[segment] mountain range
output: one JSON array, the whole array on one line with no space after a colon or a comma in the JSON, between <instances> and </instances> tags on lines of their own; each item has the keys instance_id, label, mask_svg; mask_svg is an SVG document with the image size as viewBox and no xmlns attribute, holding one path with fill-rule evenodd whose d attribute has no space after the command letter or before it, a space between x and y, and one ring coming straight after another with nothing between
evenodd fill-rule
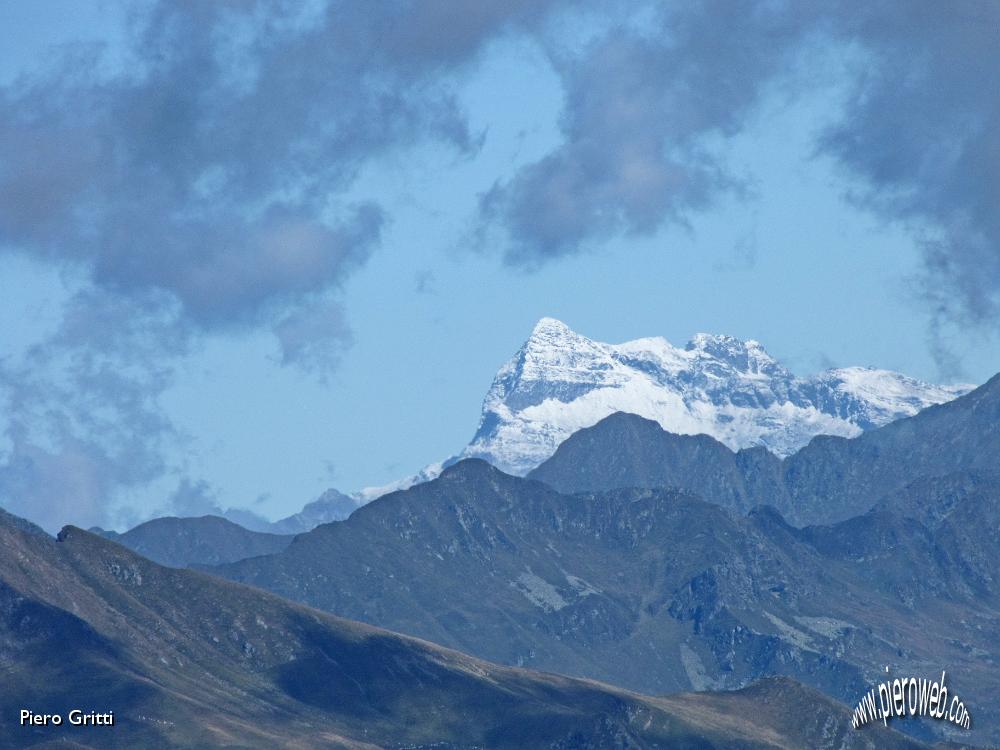
<instances>
[{"instance_id":1,"label":"mountain range","mask_svg":"<svg viewBox=\"0 0 1000 750\"><path fill-rule=\"evenodd\" d=\"M595 491L623 487L673 487L686 489L742 513L759 504L775 505L788 520L798 525L838 522L866 512L884 495L902 488L918 477L939 477L958 471L994 471L1000 469L1000 374L968 394L852 438L817 436L794 455L782 459L759 447L734 452L708 436L681 436L666 432L655 422L633 415L616 414L568 438L549 459L528 475L565 492Z\"/></svg>"},{"instance_id":2,"label":"mountain range","mask_svg":"<svg viewBox=\"0 0 1000 750\"><path fill-rule=\"evenodd\" d=\"M286 535L293 535L307 531L320 524L345 519L364 501L357 497L347 495L331 487L314 500L308 503L298 512L275 521L270 521L254 512L240 508L230 508L220 512L223 517L252 531L271 534Z\"/></svg>"},{"instance_id":3,"label":"mountain range","mask_svg":"<svg viewBox=\"0 0 1000 750\"><path fill-rule=\"evenodd\" d=\"M302 533L324 523L345 519L361 505L383 495L434 479L442 469L464 458L481 458L510 474L524 476L551 457L567 438L615 413L630 413L645 417L675 435L706 435L735 452L758 447L781 458L794 454L818 435L853 437L971 391L972 385L933 385L887 370L862 367L834 368L807 378L798 378L768 354L759 342L722 335L696 334L685 347L675 347L661 337L639 339L616 345L594 341L576 333L557 319L542 318L515 355L499 369L483 402L479 425L470 443L455 455L396 481L346 494L332 488L294 514L273 522L245 509L233 508L221 512L225 518L255 532L285 535Z\"/></svg>"},{"instance_id":4,"label":"mountain range","mask_svg":"<svg viewBox=\"0 0 1000 750\"><path fill-rule=\"evenodd\" d=\"M261 591L191 571L164 568L100 536L67 526L55 539L7 515L0 515L0 655L4 689L0 693L0 748L67 750L274 748L427 748L546 748L550 750L621 748L773 749L803 747L856 750L877 746L899 750L926 750L927 745L876 725L852 731L848 708L791 680L769 679L737 692L685 694L653 699L601 684L495 665L423 642L317 612ZM114 715L114 726L22 725L21 710L66 716L71 709Z\"/></svg>"},{"instance_id":5,"label":"mountain range","mask_svg":"<svg viewBox=\"0 0 1000 750\"><path fill-rule=\"evenodd\" d=\"M789 456L819 434L851 437L968 392L970 385L936 386L891 371L858 367L832 369L807 378L798 378L768 354L759 342L722 335L697 334L681 349L660 336L613 345L587 339L556 319L542 318L518 352L499 370L485 399L478 430L461 457L481 457L510 474L523 475L549 457L568 436L615 412L635 413L655 421L674 434L707 434L734 450L762 445L777 456Z\"/></svg>"},{"instance_id":6,"label":"mountain range","mask_svg":"<svg viewBox=\"0 0 1000 750\"><path fill-rule=\"evenodd\" d=\"M592 748L921 747L938 739L1000 742L1000 672L1000 375L978 388L929 386L893 373L855 368L796 379L754 342L700 335L681 351L656 338L612 346L585 339L547 318L494 381L476 437L461 455L427 469L409 489L348 496L333 490L277 523L253 517L159 518L122 533L65 528L56 540L29 522L0 511L0 659L6 680L0 747L501 747ZM901 723L911 739L874 727L850 731L847 709L887 673L934 676L944 668L974 717L972 733L951 733L939 722ZM94 727L73 735L10 723L24 704L62 711L81 695L94 710L116 705L124 718L112 735Z\"/></svg>"},{"instance_id":7,"label":"mountain range","mask_svg":"<svg viewBox=\"0 0 1000 750\"><path fill-rule=\"evenodd\" d=\"M452 458L428 466L419 473L382 486L365 488L354 495L362 502L433 478L446 466L463 458L481 458L512 475L525 475L548 458L571 435L616 412L633 413L654 421L672 434L709 435L734 451L760 446L782 458L796 452L817 435L852 437L967 393L973 385L932 385L888 370L865 367L834 368L806 378L797 377L767 353L759 342L722 335L697 334L683 347L675 347L662 337L643 338L615 345L588 339L554 318L541 318L521 348L499 369L484 400L479 425L470 443Z\"/></svg>"},{"instance_id":8,"label":"mountain range","mask_svg":"<svg viewBox=\"0 0 1000 750\"><path fill-rule=\"evenodd\" d=\"M759 447L734 452L709 436L675 435L637 415L615 414L575 434L524 480L474 458L447 467L438 479L384 496L340 522L319 526L276 554L210 568L213 572L322 609L447 645L488 659L607 681L646 693L739 687L765 675L785 674L845 701L876 679L882 666L922 673L942 664L964 679L963 693L979 710L978 737L999 739L1000 727L988 708L1000 701L995 643L1000 642L1000 602L995 571L1000 569L1000 376L964 396L852 438L820 437L784 460Z\"/></svg>"},{"instance_id":9,"label":"mountain range","mask_svg":"<svg viewBox=\"0 0 1000 750\"><path fill-rule=\"evenodd\" d=\"M746 517L674 490L617 490L587 495L561 495L543 484L506 475L482 461L466 460L444 471L439 479L377 500L343 522L325 525L298 537L284 552L212 568L213 572L331 612L423 638L492 660L605 681L655 695L680 690L738 688L766 675L789 675L846 703L876 683L886 664L897 674L922 674L946 667L976 717L975 737L996 742L1000 728L992 708L1000 699L996 646L1000 639L1000 611L993 571L1000 554L996 530L996 482L956 504L947 487L921 483L909 491L932 499L952 520L929 528L916 517L883 512L829 526L795 529L771 508L761 507Z\"/></svg>"}]
</instances>

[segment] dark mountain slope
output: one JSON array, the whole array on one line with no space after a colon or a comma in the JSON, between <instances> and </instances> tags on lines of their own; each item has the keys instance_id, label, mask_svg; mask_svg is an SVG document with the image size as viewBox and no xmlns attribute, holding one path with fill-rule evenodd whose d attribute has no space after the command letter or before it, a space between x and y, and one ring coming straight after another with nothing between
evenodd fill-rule
<instances>
[{"instance_id":1,"label":"dark mountain slope","mask_svg":"<svg viewBox=\"0 0 1000 750\"><path fill-rule=\"evenodd\" d=\"M696 748L861 747L920 748L921 744L875 726L863 733L849 731L847 709L792 683L781 683L777 699L793 708L806 704L819 720L789 726L773 717L761 721L744 713L746 694L648 699L597 684L496 666L421 642L309 610L268 594L190 571L161 567L112 542L68 526L56 540L27 532L0 517L0 657L4 682L0 697L0 748L121 748L421 748ZM16 719L21 708L50 713L76 708L116 714L114 727L20 727Z\"/></svg>"},{"instance_id":2,"label":"dark mountain slope","mask_svg":"<svg viewBox=\"0 0 1000 750\"><path fill-rule=\"evenodd\" d=\"M617 413L607 417L592 427L578 431L561 444L554 455L529 474L528 478L543 482L564 493L599 492L614 489L668 487L685 490L728 508L743 512L764 502L782 509L787 505L781 479L781 460L762 448L734 452L708 435L678 435L666 431L656 422L633 414Z\"/></svg>"},{"instance_id":3,"label":"dark mountain slope","mask_svg":"<svg viewBox=\"0 0 1000 750\"><path fill-rule=\"evenodd\" d=\"M155 562L173 567L185 567L195 564L211 565L232 562L249 557L276 553L287 547L294 536L263 533L249 530L227 519L210 515L199 517L166 517L154 519L139 525L121 534L96 530L99 534L113 540Z\"/></svg>"},{"instance_id":4,"label":"dark mountain slope","mask_svg":"<svg viewBox=\"0 0 1000 750\"><path fill-rule=\"evenodd\" d=\"M797 538L806 540L825 556L843 561L854 568L859 576L868 571L878 571L871 581L872 586L910 603L931 596L996 603L1000 594L1000 477L985 472L958 472L943 477L921 478L882 499L874 508L861 516L830 526L811 526L796 532Z\"/></svg>"},{"instance_id":5,"label":"dark mountain slope","mask_svg":"<svg viewBox=\"0 0 1000 750\"><path fill-rule=\"evenodd\" d=\"M994 504L1000 508L1000 472L1000 465L993 471L959 471L935 477L916 479L900 489L888 494L880 500L876 507L887 512L903 517L916 519L929 528L936 528L959 505L968 500L987 506Z\"/></svg>"},{"instance_id":6,"label":"dark mountain slope","mask_svg":"<svg viewBox=\"0 0 1000 750\"><path fill-rule=\"evenodd\" d=\"M284 553L216 568L221 574L342 615L382 625L495 660L588 676L659 694L692 686L676 643L692 636L693 616L669 614L670 607L685 609L692 580L696 588L716 561L733 558L742 564L731 580L712 581L733 596L732 604L753 610L753 598L762 593L781 606L768 591L789 577L799 578L803 588L811 585L783 551L771 547L748 523L692 496L669 491L625 491L585 497L563 496L541 484L511 477L476 459L449 467L438 480L381 499L361 509L345 522L323 526L298 538ZM728 668L737 685L766 671L783 648L748 631L745 644L739 644ZM837 692L860 685L856 671L822 666L823 675L838 681ZM699 660L697 644L687 660L693 664Z\"/></svg>"},{"instance_id":7,"label":"dark mountain slope","mask_svg":"<svg viewBox=\"0 0 1000 750\"><path fill-rule=\"evenodd\" d=\"M49 537L49 534L40 527L28 520L12 514L1 508L0 509L0 523L31 533L44 537Z\"/></svg>"},{"instance_id":8,"label":"dark mountain slope","mask_svg":"<svg viewBox=\"0 0 1000 750\"><path fill-rule=\"evenodd\" d=\"M712 501L742 512L757 504L772 504L794 525L833 523L859 515L870 509L880 498L903 487L918 477L937 477L960 471L994 471L1000 464L1000 374L968 394L851 439L821 436L782 462L762 449L734 452L705 436L682 436L666 433L655 423L634 415L616 414L568 438L550 459L529 474L529 478L540 480L563 492L585 492L621 487L674 487L690 490Z\"/></svg>"},{"instance_id":9,"label":"dark mountain slope","mask_svg":"<svg viewBox=\"0 0 1000 750\"><path fill-rule=\"evenodd\" d=\"M930 407L913 417L897 421L853 439L819 437L783 463L785 483L800 520L807 518L819 523L839 520L866 511L879 498L905 486L918 477L939 477L959 471L995 471L1000 464L1000 378L999 374L979 388L948 403Z\"/></svg>"},{"instance_id":10,"label":"dark mountain slope","mask_svg":"<svg viewBox=\"0 0 1000 750\"><path fill-rule=\"evenodd\" d=\"M936 663L970 671L969 699L982 707L1000 692L994 666L995 638L1000 634L995 597L967 597L967 590L912 586L908 595L876 581L879 571L825 549L816 534L788 526L775 511L761 508L745 517L673 490L618 490L591 495L563 496L541 483L509 476L480 461L463 461L445 471L439 479L374 501L344 522L322 526L298 538L282 553L214 568L220 574L346 616L422 637L490 659L603 680L648 693L741 686L762 675L787 674L848 702L888 664L924 672ZM901 533L916 557L932 537ZM915 570L899 567L891 575L915 579ZM835 526L822 532L832 536L845 531Z\"/></svg>"}]
</instances>

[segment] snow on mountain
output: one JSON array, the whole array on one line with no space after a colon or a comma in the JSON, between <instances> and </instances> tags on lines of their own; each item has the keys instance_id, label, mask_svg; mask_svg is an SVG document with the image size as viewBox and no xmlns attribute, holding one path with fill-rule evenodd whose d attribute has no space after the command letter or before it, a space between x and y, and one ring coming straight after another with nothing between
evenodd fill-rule
<instances>
[{"instance_id":1,"label":"snow on mountain","mask_svg":"<svg viewBox=\"0 0 1000 750\"><path fill-rule=\"evenodd\" d=\"M381 487L370 487L353 494L360 502L434 478L446 466L460 458L481 457L509 474L523 475L552 455L558 445L576 431L594 424L615 411L631 412L658 422L666 429L679 434L708 434L735 450L760 445L783 457L792 454L819 433L850 437L971 391L972 385L941 386L925 383L891 371L860 367L832 369L807 378L798 378L769 355L758 341L699 333L681 349L661 337L643 338L615 345L594 341L576 333L557 319L542 318L518 352L500 368L485 399L478 429L470 444L455 458L427 467L419 473Z\"/></svg>"},{"instance_id":2,"label":"snow on mountain","mask_svg":"<svg viewBox=\"0 0 1000 750\"><path fill-rule=\"evenodd\" d=\"M698 334L682 349L660 337L640 339L616 345L593 341L576 333L559 321L546 318L539 321L528 340L497 374L484 402L479 428L461 457L482 457L507 472L522 475L549 457L566 437L616 411L631 412L657 421L668 431L684 434L706 433L734 449L762 445L780 456L790 455L819 433L849 437L966 393L972 386L935 386L886 370L856 367L830 370L808 378L798 378L770 356L759 342L718 335Z\"/></svg>"},{"instance_id":3,"label":"snow on mountain","mask_svg":"<svg viewBox=\"0 0 1000 750\"><path fill-rule=\"evenodd\" d=\"M443 462L437 462L429 465L417 473L389 483L384 485L366 487L358 491L351 493L351 497L362 504L366 503L388 493L409 488L415 485L437 478L445 466L454 459Z\"/></svg>"}]
</instances>

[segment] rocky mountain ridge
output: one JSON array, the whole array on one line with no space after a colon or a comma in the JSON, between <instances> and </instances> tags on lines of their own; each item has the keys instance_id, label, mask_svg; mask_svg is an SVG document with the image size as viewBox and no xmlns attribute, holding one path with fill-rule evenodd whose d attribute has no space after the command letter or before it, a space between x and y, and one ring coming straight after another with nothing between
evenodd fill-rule
<instances>
[{"instance_id":1,"label":"rocky mountain ridge","mask_svg":"<svg viewBox=\"0 0 1000 750\"><path fill-rule=\"evenodd\" d=\"M507 475L480 460L468 459L446 469L438 479L380 498L339 523L325 525L299 537L282 553L211 568L213 572L332 612L437 642L495 661L602 680L647 693L739 687L765 675L789 675L847 703L885 669L922 673L941 663L963 678L962 693L978 709L977 737L998 739L1000 730L989 708L1000 696L995 643L1000 641L1000 592L985 571L1000 558L1000 542L989 526L972 523L986 490L957 501L946 486L927 485L927 501L964 522L928 528L917 518L874 514L828 526L793 528L773 509L763 506L742 515L678 490L629 488L571 495L560 494L543 483ZM947 543L957 551L948 558L936 551ZM839 538L855 539L853 546L836 543Z\"/></svg>"},{"instance_id":2,"label":"rocky mountain ridge","mask_svg":"<svg viewBox=\"0 0 1000 750\"><path fill-rule=\"evenodd\" d=\"M675 747L768 750L792 747L861 750L875 741L892 750L927 750L927 745L876 726L862 733L851 730L849 709L790 680L769 680L735 693L648 698L607 686L500 666L428 644L301 607L264 592L189 571L164 568L108 540L72 527L64 528L57 540L0 516L0 640L4 685L0 695L0 749L100 750L262 749L377 748L536 748L543 750ZM72 709L115 716L111 726L25 725L18 721L21 709L64 716Z\"/></svg>"},{"instance_id":3,"label":"rocky mountain ridge","mask_svg":"<svg viewBox=\"0 0 1000 750\"><path fill-rule=\"evenodd\" d=\"M741 513L758 504L774 505L795 526L842 521L867 512L879 499L921 477L939 477L962 471L996 471L1000 464L1000 374L968 394L852 438L817 436L798 452L782 460L762 448L734 451L708 436L677 435L664 431L657 423L634 414L616 414L578 432L561 444L554 455L528 475L565 493L586 492L628 487L671 487L685 489Z\"/></svg>"}]
</instances>

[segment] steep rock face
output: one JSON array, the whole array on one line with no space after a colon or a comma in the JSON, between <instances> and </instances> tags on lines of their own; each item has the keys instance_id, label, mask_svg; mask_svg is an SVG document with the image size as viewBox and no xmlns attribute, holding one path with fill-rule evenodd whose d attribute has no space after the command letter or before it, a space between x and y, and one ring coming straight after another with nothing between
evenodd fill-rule
<instances>
[{"instance_id":1,"label":"steep rock face","mask_svg":"<svg viewBox=\"0 0 1000 750\"><path fill-rule=\"evenodd\" d=\"M52 747L85 749L276 748L537 748L541 750L686 747L712 749L804 747L862 749L877 741L880 747L919 750L928 746L877 726L863 734L851 731L848 709L792 681L771 681L735 694L678 695L665 699L645 698L607 686L498 666L418 641L316 612L262 592L189 571L161 567L112 542L68 526L56 539L30 532L0 515L0 654L4 689L0 693L0 748ZM66 714L71 709L114 714L114 726L20 726L19 710ZM812 719L791 724L785 715L808 704ZM762 718L746 717L745 707L754 701L763 704Z\"/></svg>"},{"instance_id":2,"label":"steep rock face","mask_svg":"<svg viewBox=\"0 0 1000 750\"><path fill-rule=\"evenodd\" d=\"M851 437L967 392L969 386L935 386L889 371L857 367L826 371L810 378L798 378L773 359L758 342L700 333L681 349L660 338L646 338L615 345L588 340L552 318L541 319L520 351L500 369L484 402L480 426L462 457L482 457L508 473L523 474L547 459L568 436L619 410L641 415L678 434L707 434L734 450L762 445L781 457L793 453L817 434Z\"/></svg>"},{"instance_id":3,"label":"steep rock face","mask_svg":"<svg viewBox=\"0 0 1000 750\"><path fill-rule=\"evenodd\" d=\"M738 687L763 675L786 674L848 702L884 668L921 670L938 661L969 677L962 690L981 710L983 731L998 731L987 718L989 701L1000 694L1000 683L990 671L998 629L996 589L983 589L977 578L986 559L1000 559L1000 546L995 540L970 572L959 563L949 565L938 586L896 586L914 573L908 562L895 564L882 583L876 577L898 549L915 565L938 565L935 549L942 537L911 521L861 538L851 523L811 531L790 527L774 509L757 508L744 517L675 489L615 489L598 493L563 495L540 483L507 475L479 460L466 460L446 469L438 479L379 499L345 520L300 536L285 552L212 569L219 574L346 616L385 626L495 660L608 681L648 693ZM836 538L857 538L857 554L843 554Z\"/></svg>"}]
</instances>

